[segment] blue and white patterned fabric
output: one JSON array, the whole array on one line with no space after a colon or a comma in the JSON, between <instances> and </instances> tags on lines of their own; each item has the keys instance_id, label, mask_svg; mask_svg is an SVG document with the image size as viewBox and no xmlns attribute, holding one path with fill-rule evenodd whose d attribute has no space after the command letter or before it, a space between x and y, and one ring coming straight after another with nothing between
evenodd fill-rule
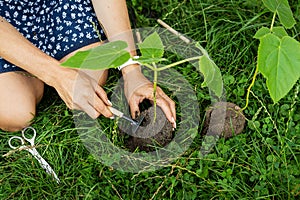
<instances>
[{"instance_id":1,"label":"blue and white patterned fabric","mask_svg":"<svg viewBox=\"0 0 300 200\"><path fill-rule=\"evenodd\" d=\"M47 54L59 60L68 54L84 46L106 39L104 32L99 24L92 5L91 0L0 0L0 15L10 23L26 38L38 48ZM0 73L12 71L17 71L22 70L0 57ZM97 30L100 34L101 38L98 37ZM93 22L97 28L95 29Z\"/></svg>"}]
</instances>

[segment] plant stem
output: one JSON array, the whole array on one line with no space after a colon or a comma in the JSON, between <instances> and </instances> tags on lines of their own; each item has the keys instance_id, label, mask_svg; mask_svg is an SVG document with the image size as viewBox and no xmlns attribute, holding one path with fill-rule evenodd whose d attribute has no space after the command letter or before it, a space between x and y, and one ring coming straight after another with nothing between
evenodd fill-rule
<instances>
[{"instance_id":1,"label":"plant stem","mask_svg":"<svg viewBox=\"0 0 300 200\"><path fill-rule=\"evenodd\" d=\"M181 60L165 66L163 67L161 67L155 70L160 71L173 67L184 63L187 62L195 60L200 59L200 58L202 55L200 56L192 57L187 59Z\"/></svg>"},{"instance_id":2,"label":"plant stem","mask_svg":"<svg viewBox=\"0 0 300 200\"><path fill-rule=\"evenodd\" d=\"M141 64L153 71L158 70L156 69L151 65L146 63L145 63L143 63Z\"/></svg>"},{"instance_id":3,"label":"plant stem","mask_svg":"<svg viewBox=\"0 0 300 200\"><path fill-rule=\"evenodd\" d=\"M194 60L201 59L199 58L203 55L199 56L193 57L187 59L181 60L165 66L164 67L156 68L151 65L146 63L143 63L141 64L153 71L155 71L156 69L157 72L162 71L175 66L182 64L186 62L192 61Z\"/></svg>"},{"instance_id":4,"label":"plant stem","mask_svg":"<svg viewBox=\"0 0 300 200\"><path fill-rule=\"evenodd\" d=\"M257 63L256 67L253 77L252 81L250 85L247 90L246 99L246 103L244 107L240 110L241 112L245 110L248 107L249 103L249 97L251 90L251 89L253 86L255 82L257 74L258 74L258 65ZM276 14L278 13L274 12L272 20L270 29L271 31L272 32L274 25L276 17Z\"/></svg>"},{"instance_id":5,"label":"plant stem","mask_svg":"<svg viewBox=\"0 0 300 200\"><path fill-rule=\"evenodd\" d=\"M152 63L152 65L145 63L143 63L143 65L153 71L154 75L153 82L153 94L154 112L154 118L153 122L155 122L157 116L156 115L157 106L156 103L156 94L157 88L158 76L158 72L164 70L181 64L187 62L200 59L200 58L203 55L199 56L198 56L186 59L167 65L163 67L157 68L157 65L154 63Z\"/></svg>"},{"instance_id":6,"label":"plant stem","mask_svg":"<svg viewBox=\"0 0 300 200\"><path fill-rule=\"evenodd\" d=\"M270 29L272 33L273 29L276 17L276 12L274 12L273 17L271 24L271 25Z\"/></svg>"},{"instance_id":7,"label":"plant stem","mask_svg":"<svg viewBox=\"0 0 300 200\"><path fill-rule=\"evenodd\" d=\"M248 107L249 103L249 97L251 89L253 86L255 82L257 74L258 74L258 65L257 65L254 73L252 81L250 85L247 90L246 99L246 104L240 111L242 112L243 111Z\"/></svg>"}]
</instances>

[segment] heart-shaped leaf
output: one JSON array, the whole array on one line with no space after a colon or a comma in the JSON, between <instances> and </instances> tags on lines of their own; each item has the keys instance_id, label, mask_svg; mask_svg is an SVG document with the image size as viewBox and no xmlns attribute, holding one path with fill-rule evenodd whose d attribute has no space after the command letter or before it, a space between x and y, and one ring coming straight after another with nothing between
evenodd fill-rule
<instances>
[{"instance_id":1,"label":"heart-shaped leaf","mask_svg":"<svg viewBox=\"0 0 300 200\"><path fill-rule=\"evenodd\" d=\"M271 97L275 103L285 96L291 89L300 77L300 43L294 39L288 36L285 36L281 38L271 33L270 33L260 38L260 43L258 51L258 70L264 75L267 80L267 86Z\"/></svg>"},{"instance_id":2,"label":"heart-shaped leaf","mask_svg":"<svg viewBox=\"0 0 300 200\"><path fill-rule=\"evenodd\" d=\"M259 39L260 39L266 35L270 33L272 33L280 38L285 37L283 36L288 36L287 32L286 31L283 27L279 26L281 27L273 27L272 32L269 28L263 27L258 30L254 36L254 38Z\"/></svg>"},{"instance_id":3,"label":"heart-shaped leaf","mask_svg":"<svg viewBox=\"0 0 300 200\"><path fill-rule=\"evenodd\" d=\"M162 58L164 53L164 47L161 39L158 33L156 32L153 33L147 37L145 39L142 43L138 44L139 48L141 52L141 57L139 58L146 60L146 59L157 58Z\"/></svg>"},{"instance_id":4,"label":"heart-shaped leaf","mask_svg":"<svg viewBox=\"0 0 300 200\"><path fill-rule=\"evenodd\" d=\"M200 57L199 62L199 69L201 73L202 73L204 77L204 81L202 85L203 86L207 86L217 97L221 97L223 92L223 83L222 76L220 70L217 66L210 58L206 50L197 43L196 46L196 47L200 49L203 55Z\"/></svg>"},{"instance_id":5,"label":"heart-shaped leaf","mask_svg":"<svg viewBox=\"0 0 300 200\"><path fill-rule=\"evenodd\" d=\"M296 22L293 16L291 9L287 0L263 0L264 5L271 11L278 14L280 22L287 28L292 28L296 23Z\"/></svg>"},{"instance_id":6,"label":"heart-shaped leaf","mask_svg":"<svg viewBox=\"0 0 300 200\"><path fill-rule=\"evenodd\" d=\"M60 65L72 68L90 69L95 70L101 70L111 68L116 68L123 64L124 63L130 58L130 54L126 51L127 45L127 43L123 41L113 41L88 50L86 51L82 51L78 52Z\"/></svg>"},{"instance_id":7,"label":"heart-shaped leaf","mask_svg":"<svg viewBox=\"0 0 300 200\"><path fill-rule=\"evenodd\" d=\"M285 29L283 28L285 27L283 27L279 26L281 27L273 27L272 32L273 34L274 32L274 35L278 36L280 39L284 37L284 36L288 36L288 35Z\"/></svg>"},{"instance_id":8,"label":"heart-shaped leaf","mask_svg":"<svg viewBox=\"0 0 300 200\"><path fill-rule=\"evenodd\" d=\"M259 29L254 36L254 38L259 39L265 36L265 35L270 33L271 32L269 28L265 27L263 27Z\"/></svg>"}]
</instances>

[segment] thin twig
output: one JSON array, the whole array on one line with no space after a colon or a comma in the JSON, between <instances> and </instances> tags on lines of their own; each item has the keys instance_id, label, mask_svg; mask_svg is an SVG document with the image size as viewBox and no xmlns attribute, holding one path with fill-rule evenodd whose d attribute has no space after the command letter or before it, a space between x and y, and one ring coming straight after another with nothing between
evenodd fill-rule
<instances>
[{"instance_id":1,"label":"thin twig","mask_svg":"<svg viewBox=\"0 0 300 200\"><path fill-rule=\"evenodd\" d=\"M190 42L191 41L182 34L177 31L171 27L163 21L161 19L157 19L157 22L165 28L170 32L177 36L186 43L189 44Z\"/></svg>"},{"instance_id":2,"label":"thin twig","mask_svg":"<svg viewBox=\"0 0 300 200\"><path fill-rule=\"evenodd\" d=\"M164 184L166 180L167 179L164 179L161 184L157 189L150 199L151 200L153 200L158 193L160 191Z\"/></svg>"},{"instance_id":3,"label":"thin twig","mask_svg":"<svg viewBox=\"0 0 300 200\"><path fill-rule=\"evenodd\" d=\"M36 146L25 146L15 149L11 150L5 154L2 155L2 157L8 157L18 151L21 151L30 149L37 148L45 145L38 145Z\"/></svg>"},{"instance_id":4,"label":"thin twig","mask_svg":"<svg viewBox=\"0 0 300 200\"><path fill-rule=\"evenodd\" d=\"M111 184L113 190L115 191L120 199L123 200L123 199L118 191L109 179L105 179Z\"/></svg>"},{"instance_id":5,"label":"thin twig","mask_svg":"<svg viewBox=\"0 0 300 200\"><path fill-rule=\"evenodd\" d=\"M276 124L275 121L274 121L272 116L265 105L262 101L262 100L259 99L258 96L255 95L253 91L250 90L250 93L256 98L263 108L269 117L273 125L275 130L276 130L277 135L280 137L280 134Z\"/></svg>"},{"instance_id":6,"label":"thin twig","mask_svg":"<svg viewBox=\"0 0 300 200\"><path fill-rule=\"evenodd\" d=\"M7 153L1 156L3 157L7 157L15 153L15 152L25 150L35 148L31 146L24 146L26 147L22 147L15 149L11 150Z\"/></svg>"}]
</instances>

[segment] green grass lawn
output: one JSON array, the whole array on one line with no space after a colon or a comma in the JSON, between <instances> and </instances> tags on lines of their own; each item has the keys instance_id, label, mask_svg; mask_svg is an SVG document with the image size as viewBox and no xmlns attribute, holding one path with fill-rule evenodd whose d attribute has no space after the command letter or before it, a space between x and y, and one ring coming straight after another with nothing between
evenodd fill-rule
<instances>
[{"instance_id":1,"label":"green grass lawn","mask_svg":"<svg viewBox=\"0 0 300 200\"><path fill-rule=\"evenodd\" d=\"M60 186L51 179L27 151L17 151L7 156L1 157L11 150L7 142L11 136L19 133L0 132L0 170L0 199L283 199L300 199L300 120L299 81L289 94L277 104L273 104L267 90L264 77L259 73L251 94L248 107L244 113L247 119L247 125L242 134L228 139L219 139L210 153L204 157L199 154L203 137L198 134L187 152L175 161L156 171L135 173L123 172L106 166L94 158L83 144L74 125L72 114L51 88L47 88L45 96L38 108L38 114L32 126L37 130L37 149L58 175L61 180ZM246 90L250 83L256 66L257 49L259 41L252 37L258 29L263 26L269 27L273 15L266 11L260 0L249 1L245 0L228 1L208 0L204 1L200 0L156 0L150 1L132 0L127 2L132 6L131 15L135 12L136 17L132 21L135 27L160 27L155 20L159 17L175 29L200 43L220 68L223 76L227 100L243 107L245 103ZM202 122L206 106L210 106L210 99L207 89L201 87L202 80L198 72L189 67L178 67L177 70L193 85L198 99ZM116 128L114 122L101 117L100 123L110 135L111 141L122 145L122 141L115 136ZM295 27L289 31L299 41L300 1L294 0L289 2L293 10L297 23ZM113 71L104 90L111 94L113 82L118 80L118 72ZM200 123L199 133L202 127Z\"/></svg>"}]
</instances>

